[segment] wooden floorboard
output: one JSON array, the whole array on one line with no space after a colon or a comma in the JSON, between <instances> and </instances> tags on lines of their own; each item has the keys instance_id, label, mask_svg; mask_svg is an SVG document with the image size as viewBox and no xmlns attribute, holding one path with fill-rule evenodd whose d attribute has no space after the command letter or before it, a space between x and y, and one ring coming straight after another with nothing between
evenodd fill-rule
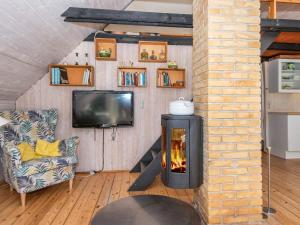
<instances>
[{"instance_id":1,"label":"wooden floorboard","mask_svg":"<svg viewBox=\"0 0 300 225\"><path fill-rule=\"evenodd\" d=\"M98 173L92 176L80 174L75 177L73 191L69 192L67 182L28 194L26 209L22 210L19 196L15 191L11 192L8 185L4 184L0 185L0 225L37 225L88 225L95 214L105 206L112 202L125 197L144 194L149 194L164 195L182 200L192 204L193 197L193 190L176 190L164 186L158 177L150 187L144 192L126 192L130 185L136 178L139 174L131 174L127 172L107 172L103 173ZM272 157L271 188L271 204L278 212L266 220L269 224L276 225L300 225L300 160L284 160L276 157ZM267 180L268 176L267 169L267 159L265 154L263 160L263 176L264 206L267 202Z\"/></svg>"},{"instance_id":2,"label":"wooden floorboard","mask_svg":"<svg viewBox=\"0 0 300 225\"><path fill-rule=\"evenodd\" d=\"M273 156L271 158L271 207L276 209L278 211L268 219L269 224L278 225L276 224L289 225L300 225L300 159L290 160L286 160ZM268 177L267 162L267 155L263 155L263 188L264 196L263 201L265 207L267 204Z\"/></svg>"}]
</instances>

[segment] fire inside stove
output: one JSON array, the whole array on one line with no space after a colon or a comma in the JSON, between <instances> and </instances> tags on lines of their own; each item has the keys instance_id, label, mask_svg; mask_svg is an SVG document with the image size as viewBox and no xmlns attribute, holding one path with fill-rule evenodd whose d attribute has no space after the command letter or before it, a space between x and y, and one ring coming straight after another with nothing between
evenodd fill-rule
<instances>
[{"instance_id":1,"label":"fire inside stove","mask_svg":"<svg viewBox=\"0 0 300 225\"><path fill-rule=\"evenodd\" d=\"M174 172L181 173L185 173L186 171L186 150L185 133L185 129L181 128L174 128L172 129L171 146L171 171Z\"/></svg>"}]
</instances>

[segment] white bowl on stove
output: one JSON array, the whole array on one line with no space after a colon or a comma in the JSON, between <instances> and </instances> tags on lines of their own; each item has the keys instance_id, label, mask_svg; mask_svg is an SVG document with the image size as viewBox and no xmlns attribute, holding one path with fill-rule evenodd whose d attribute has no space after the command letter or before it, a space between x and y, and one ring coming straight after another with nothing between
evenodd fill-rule
<instances>
[{"instance_id":1,"label":"white bowl on stove","mask_svg":"<svg viewBox=\"0 0 300 225\"><path fill-rule=\"evenodd\" d=\"M193 115L194 113L194 104L193 102L184 100L184 97L180 97L178 100L170 102L169 107L169 113L173 115Z\"/></svg>"}]
</instances>

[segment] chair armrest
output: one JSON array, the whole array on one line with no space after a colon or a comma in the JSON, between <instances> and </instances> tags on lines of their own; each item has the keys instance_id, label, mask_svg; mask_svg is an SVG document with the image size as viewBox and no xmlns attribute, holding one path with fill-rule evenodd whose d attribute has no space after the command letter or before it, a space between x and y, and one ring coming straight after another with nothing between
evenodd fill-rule
<instances>
[{"instance_id":1,"label":"chair armrest","mask_svg":"<svg viewBox=\"0 0 300 225\"><path fill-rule=\"evenodd\" d=\"M77 149L79 145L80 141L79 142L79 137L76 136L68 139L65 139L60 142L59 148L61 152L62 152L64 156L77 156Z\"/></svg>"},{"instance_id":2,"label":"chair armrest","mask_svg":"<svg viewBox=\"0 0 300 225\"><path fill-rule=\"evenodd\" d=\"M16 168L20 165L21 165L22 161L21 158L21 154L17 146L18 145L15 145L14 141L10 141L12 142L8 142L4 143L3 149L5 154L8 158L9 162Z\"/></svg>"}]
</instances>

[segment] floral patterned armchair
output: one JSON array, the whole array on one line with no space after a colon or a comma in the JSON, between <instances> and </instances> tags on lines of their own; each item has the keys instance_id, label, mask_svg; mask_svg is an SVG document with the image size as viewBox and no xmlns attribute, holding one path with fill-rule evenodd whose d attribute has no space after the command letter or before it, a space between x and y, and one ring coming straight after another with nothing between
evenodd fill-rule
<instances>
[{"instance_id":1,"label":"floral patterned armchair","mask_svg":"<svg viewBox=\"0 0 300 225\"><path fill-rule=\"evenodd\" d=\"M25 204L26 193L41 189L45 187L69 180L70 190L72 189L72 183L75 173L75 167L78 161L77 155L76 151L79 143L79 137L74 137L61 141L59 146L62 156L58 157L48 157L22 162L20 152L18 149L17 145L22 142L26 142L34 147L37 139L42 139L51 142L55 141L55 130L57 122L57 109L49 109L51 110L29 111L8 111L0 112L0 116L5 118L11 121L8 125L0 130L0 158L3 169L4 177L5 181L10 185L12 191L13 187L17 192L21 194L21 201L23 208Z\"/></svg>"}]
</instances>

